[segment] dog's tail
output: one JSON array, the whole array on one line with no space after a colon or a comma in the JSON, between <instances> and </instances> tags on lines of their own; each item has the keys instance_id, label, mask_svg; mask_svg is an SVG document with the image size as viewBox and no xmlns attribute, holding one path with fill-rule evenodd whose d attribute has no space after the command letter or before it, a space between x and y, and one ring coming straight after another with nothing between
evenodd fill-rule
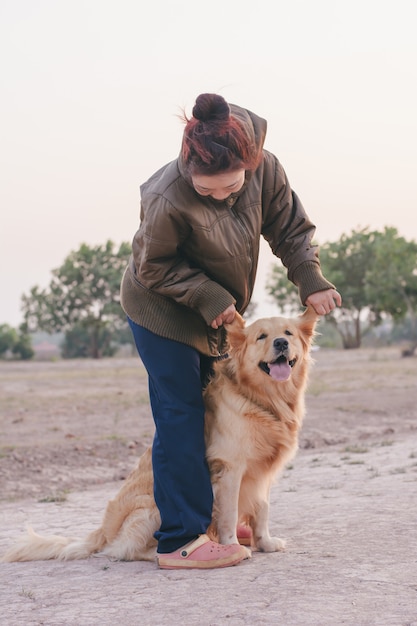
<instances>
[{"instance_id":1,"label":"dog's tail","mask_svg":"<svg viewBox=\"0 0 417 626\"><path fill-rule=\"evenodd\" d=\"M91 533L83 539L72 537L64 537L56 535L44 536L37 534L32 528L28 527L25 535L21 537L13 547L9 549L6 553L0 560L4 562L45 560L53 559L66 560L84 559L88 557L92 554L99 551L104 547L106 540L101 528Z\"/></svg>"},{"instance_id":2,"label":"dog's tail","mask_svg":"<svg viewBox=\"0 0 417 626\"><path fill-rule=\"evenodd\" d=\"M47 560L51 559L66 560L84 559L99 552L115 559L128 560L153 560L156 550L156 542L153 535L160 525L160 516L153 497L152 451L150 447L140 458L137 467L131 472L123 486L114 499L109 501L100 527L89 534L84 538L64 537L56 535L44 536L37 534L29 526L26 533L6 553L0 560L1 562Z\"/></svg>"}]
</instances>

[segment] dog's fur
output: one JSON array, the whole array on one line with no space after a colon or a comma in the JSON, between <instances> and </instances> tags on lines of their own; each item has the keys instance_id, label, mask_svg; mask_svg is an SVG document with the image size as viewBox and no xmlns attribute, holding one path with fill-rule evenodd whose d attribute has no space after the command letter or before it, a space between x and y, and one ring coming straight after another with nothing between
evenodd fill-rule
<instances>
[{"instance_id":1,"label":"dog's fur","mask_svg":"<svg viewBox=\"0 0 417 626\"><path fill-rule=\"evenodd\" d=\"M284 549L284 540L270 536L268 527L270 487L274 479L296 452L299 432L304 414L304 396L310 360L310 348L317 317L312 309L308 309L300 317L293 319L277 317L258 320L247 327L239 315L227 329L231 348L229 358L216 363L214 375L205 391L207 457L211 473L214 495L213 519L207 534L225 544L237 543L236 529L238 522L246 522L253 530L252 548L268 552ZM97 552L121 560L153 560L156 555L156 541L153 536L160 524L160 516L153 497L153 481L151 449L147 449L116 497L108 503L101 527L82 539L56 536L42 537L30 529L3 557L2 561L20 561L54 559L83 559Z\"/></svg>"}]
</instances>

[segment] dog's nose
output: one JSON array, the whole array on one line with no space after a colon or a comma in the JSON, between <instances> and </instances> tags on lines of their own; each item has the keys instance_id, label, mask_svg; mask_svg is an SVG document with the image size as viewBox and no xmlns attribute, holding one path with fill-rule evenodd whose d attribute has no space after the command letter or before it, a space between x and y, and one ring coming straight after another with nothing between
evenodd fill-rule
<instances>
[{"instance_id":1,"label":"dog's nose","mask_svg":"<svg viewBox=\"0 0 417 626\"><path fill-rule=\"evenodd\" d=\"M280 351L284 351L288 349L288 341L284 338L276 338L273 343L274 347L275 348Z\"/></svg>"}]
</instances>

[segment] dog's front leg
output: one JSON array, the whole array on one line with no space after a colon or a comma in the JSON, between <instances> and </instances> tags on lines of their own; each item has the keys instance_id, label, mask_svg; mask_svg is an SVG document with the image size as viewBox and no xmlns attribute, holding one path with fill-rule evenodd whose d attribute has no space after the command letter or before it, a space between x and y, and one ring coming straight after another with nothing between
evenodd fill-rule
<instances>
[{"instance_id":1,"label":"dog's front leg","mask_svg":"<svg viewBox=\"0 0 417 626\"><path fill-rule=\"evenodd\" d=\"M269 530L269 495L267 498L257 503L257 514L253 523L254 539L256 548L261 551L268 552L273 552L283 550L285 547L285 540L280 538L271 536Z\"/></svg>"},{"instance_id":2,"label":"dog's front leg","mask_svg":"<svg viewBox=\"0 0 417 626\"><path fill-rule=\"evenodd\" d=\"M237 534L236 534L238 519L238 509L239 493L242 475L241 471L237 469L228 467L222 462L217 461L211 466L214 498L213 520L216 527L219 540L223 544L231 544L238 543Z\"/></svg>"}]
</instances>

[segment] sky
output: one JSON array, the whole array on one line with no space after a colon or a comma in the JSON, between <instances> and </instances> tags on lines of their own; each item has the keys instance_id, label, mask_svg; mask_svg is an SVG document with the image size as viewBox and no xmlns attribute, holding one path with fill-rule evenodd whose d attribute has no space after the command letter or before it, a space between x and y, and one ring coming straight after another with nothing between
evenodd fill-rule
<instances>
[{"instance_id":1,"label":"sky","mask_svg":"<svg viewBox=\"0 0 417 626\"><path fill-rule=\"evenodd\" d=\"M140 186L155 170L178 156L183 128L179 116L184 109L189 115L198 93L219 92L228 101L248 108L269 121L265 148L276 154L313 222L317 225L316 242L336 241L341 235L363 226L379 230L392 225L408 240L417 240L417 39L415 35L414 0L256 0L212 0L208 3L171 0L0 0L0 324L21 324L20 300L33 286L48 287L52 270L83 243L100 246L110 239L117 244L131 240L139 224ZM254 299L263 313L270 305L263 286L275 259L263 244Z\"/></svg>"}]
</instances>

